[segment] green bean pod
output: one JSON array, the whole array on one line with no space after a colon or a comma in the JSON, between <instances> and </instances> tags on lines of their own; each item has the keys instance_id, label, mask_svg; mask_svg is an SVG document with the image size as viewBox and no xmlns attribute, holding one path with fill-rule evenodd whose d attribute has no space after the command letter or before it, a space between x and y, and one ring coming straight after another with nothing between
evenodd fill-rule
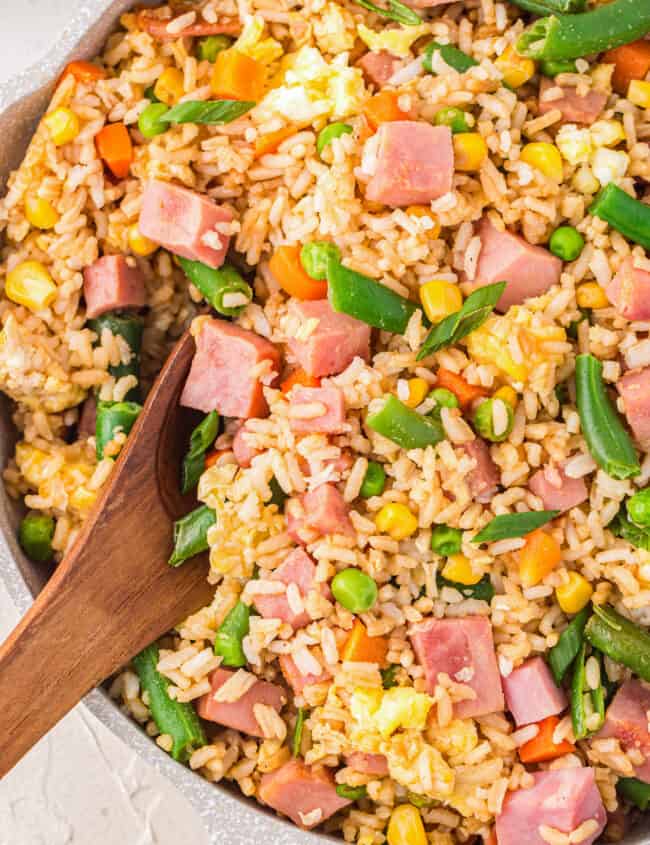
<instances>
[{"instance_id":1,"label":"green bean pod","mask_svg":"<svg viewBox=\"0 0 650 845\"><path fill-rule=\"evenodd\" d=\"M100 341L102 332L106 328L116 337L121 337L131 350L132 356L128 363L109 366L109 372L116 380L124 376L133 375L139 379L140 375L140 356L143 333L143 321L137 314L114 312L109 312L91 320L86 324L98 336L97 345ZM126 394L124 401L141 402L141 392L139 384Z\"/></svg>"},{"instance_id":2,"label":"green bean pod","mask_svg":"<svg viewBox=\"0 0 650 845\"><path fill-rule=\"evenodd\" d=\"M175 567L198 554L208 549L207 535L209 528L216 523L216 513L204 504L174 523L174 550L168 562L170 566Z\"/></svg>"},{"instance_id":3,"label":"green bean pod","mask_svg":"<svg viewBox=\"0 0 650 845\"><path fill-rule=\"evenodd\" d=\"M650 251L650 207L631 196L612 182L605 187L598 195L589 209L589 213L605 221L614 229L622 234L626 238Z\"/></svg>"},{"instance_id":4,"label":"green bean pod","mask_svg":"<svg viewBox=\"0 0 650 845\"><path fill-rule=\"evenodd\" d=\"M570 706L573 730L576 740L584 739L588 733L586 722L585 699L585 689L586 683L585 676L586 644L583 642L574 663L571 689Z\"/></svg>"},{"instance_id":5,"label":"green bean pod","mask_svg":"<svg viewBox=\"0 0 650 845\"><path fill-rule=\"evenodd\" d=\"M589 353L577 356L575 377L577 406L584 436L591 454L599 466L611 477L620 480L638 475L641 469L632 441L607 394L602 377L602 363Z\"/></svg>"},{"instance_id":6,"label":"green bean pod","mask_svg":"<svg viewBox=\"0 0 650 845\"><path fill-rule=\"evenodd\" d=\"M129 401L117 402L109 402L101 401L97 403L96 426L96 452L98 461L104 458L104 450L107 444L113 440L118 431L122 431L128 436L143 407L138 403Z\"/></svg>"},{"instance_id":7,"label":"green bean pod","mask_svg":"<svg viewBox=\"0 0 650 845\"><path fill-rule=\"evenodd\" d=\"M436 445L446 438L442 424L435 418L424 416L409 408L394 396L390 395L386 400L381 410L367 417L367 423L368 427L407 450Z\"/></svg>"},{"instance_id":8,"label":"green bean pod","mask_svg":"<svg viewBox=\"0 0 650 845\"><path fill-rule=\"evenodd\" d=\"M432 66L433 54L439 52L444 62L455 70L460 73L464 73L473 67L478 65L478 62L462 51L452 45L444 45L432 40L427 46L423 54L423 67L429 73L435 73Z\"/></svg>"},{"instance_id":9,"label":"green bean pod","mask_svg":"<svg viewBox=\"0 0 650 845\"><path fill-rule=\"evenodd\" d=\"M211 411L191 433L190 445L183 461L181 475L181 491L184 495L196 486L205 468L205 457L207 449L211 446L217 436L220 423L220 415L215 411Z\"/></svg>"},{"instance_id":10,"label":"green bean pod","mask_svg":"<svg viewBox=\"0 0 650 845\"><path fill-rule=\"evenodd\" d=\"M301 751L304 726L307 716L307 711L301 707L298 710L291 744L292 750L292 756L296 757L300 756Z\"/></svg>"},{"instance_id":11,"label":"green bean pod","mask_svg":"<svg viewBox=\"0 0 650 845\"><path fill-rule=\"evenodd\" d=\"M140 680L142 691L148 693L150 710L155 723L161 733L171 736L173 740L171 754L174 759L185 762L194 750L208 743L196 712L191 704L178 702L170 698L168 691L170 682L156 670L160 654L157 646L151 645L138 654L133 661Z\"/></svg>"},{"instance_id":12,"label":"green bean pod","mask_svg":"<svg viewBox=\"0 0 650 845\"><path fill-rule=\"evenodd\" d=\"M643 680L650 682L650 634L608 606L594 606L594 613L585 627L585 637L594 647L613 660L629 668Z\"/></svg>"},{"instance_id":13,"label":"green bean pod","mask_svg":"<svg viewBox=\"0 0 650 845\"><path fill-rule=\"evenodd\" d=\"M219 313L225 316L234 317L238 316L253 299L253 292L251 287L233 267L225 265L218 269L214 269L198 261L193 261L183 258L178 258L180 265L190 280L201 293L209 304ZM242 301L235 305L229 304L229 297L236 297Z\"/></svg>"},{"instance_id":14,"label":"green bean pod","mask_svg":"<svg viewBox=\"0 0 650 845\"><path fill-rule=\"evenodd\" d=\"M243 649L243 639L249 633L250 607L239 600L225 618L217 631L214 646L214 653L223 658L222 665L227 667L240 668L246 665L247 661Z\"/></svg>"}]
</instances>

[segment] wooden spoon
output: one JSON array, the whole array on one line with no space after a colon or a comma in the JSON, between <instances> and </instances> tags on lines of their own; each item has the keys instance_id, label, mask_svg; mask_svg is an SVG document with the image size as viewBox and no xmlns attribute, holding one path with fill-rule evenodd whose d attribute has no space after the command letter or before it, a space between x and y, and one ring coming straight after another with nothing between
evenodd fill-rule
<instances>
[{"instance_id":1,"label":"wooden spoon","mask_svg":"<svg viewBox=\"0 0 650 845\"><path fill-rule=\"evenodd\" d=\"M206 581L207 554L174 569L166 565L172 549L173 521L197 506L193 496L182 498L179 488L180 465L195 415L179 407L179 397L194 354L194 340L187 332L175 347L156 382L103 491L74 544L24 618L0 648L0 778L89 691L131 659L139 651L202 606L210 602L215 590Z\"/></svg>"}]
</instances>

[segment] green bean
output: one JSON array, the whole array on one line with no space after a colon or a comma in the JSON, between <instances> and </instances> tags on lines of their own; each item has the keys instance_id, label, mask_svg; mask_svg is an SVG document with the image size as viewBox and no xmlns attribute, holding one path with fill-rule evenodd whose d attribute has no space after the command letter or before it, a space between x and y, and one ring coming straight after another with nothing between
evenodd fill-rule
<instances>
[{"instance_id":1,"label":"green bean","mask_svg":"<svg viewBox=\"0 0 650 845\"><path fill-rule=\"evenodd\" d=\"M589 604L575 616L561 635L557 643L549 652L548 662L556 683L560 684L566 672L575 659L579 652L584 639L584 629L591 611Z\"/></svg>"},{"instance_id":2,"label":"green bean","mask_svg":"<svg viewBox=\"0 0 650 845\"><path fill-rule=\"evenodd\" d=\"M209 304L219 313L225 316L232 317L238 316L242 311L253 299L253 292L251 287L233 267L225 265L218 269L214 269L199 261L193 261L183 258L178 258L179 263L190 280L201 293Z\"/></svg>"},{"instance_id":3,"label":"green bean","mask_svg":"<svg viewBox=\"0 0 650 845\"><path fill-rule=\"evenodd\" d=\"M339 262L341 257L340 249L334 244L328 241L312 241L304 244L301 249L300 256L301 263L306 273L312 278L318 280L324 280L327 278L328 266L330 261Z\"/></svg>"},{"instance_id":4,"label":"green bean","mask_svg":"<svg viewBox=\"0 0 650 845\"><path fill-rule=\"evenodd\" d=\"M598 650L613 660L629 668L643 680L650 682L650 634L608 606L594 606L594 611L585 628L585 638Z\"/></svg>"},{"instance_id":5,"label":"green bean","mask_svg":"<svg viewBox=\"0 0 650 845\"><path fill-rule=\"evenodd\" d=\"M103 331L108 330L113 336L122 338L126 343L131 351L131 358L127 364L109 365L109 372L116 380L124 376L133 375L139 379L140 375L140 356L143 333L143 321L139 316L130 313L110 312L88 321L87 325L97 336L96 346L100 343ZM138 402L142 399L139 384L128 392L124 397L126 401Z\"/></svg>"},{"instance_id":6,"label":"green bean","mask_svg":"<svg viewBox=\"0 0 650 845\"><path fill-rule=\"evenodd\" d=\"M442 58L447 65L460 73L464 73L479 63L462 51L452 45L444 45L432 40L427 46L423 54L423 67L429 73L436 74L432 66L433 56L434 52L439 52Z\"/></svg>"},{"instance_id":7,"label":"green bean","mask_svg":"<svg viewBox=\"0 0 650 845\"><path fill-rule=\"evenodd\" d=\"M174 523L174 550L168 562L170 566L175 567L198 554L208 549L207 531L216 523L216 513L205 505L199 507Z\"/></svg>"},{"instance_id":8,"label":"green bean","mask_svg":"<svg viewBox=\"0 0 650 845\"><path fill-rule=\"evenodd\" d=\"M586 7L586 0L510 0L514 5L534 14L545 16L552 14L573 14L583 12Z\"/></svg>"},{"instance_id":9,"label":"green bean","mask_svg":"<svg viewBox=\"0 0 650 845\"><path fill-rule=\"evenodd\" d=\"M519 38L516 47L518 54L534 59L555 60L574 59L606 51L642 38L650 31L650 3L640 3L636 0L616 0L580 14L544 17L534 22Z\"/></svg>"},{"instance_id":10,"label":"green bean","mask_svg":"<svg viewBox=\"0 0 650 845\"><path fill-rule=\"evenodd\" d=\"M443 524L434 526L432 530L431 539L431 548L434 553L446 557L460 553L462 546L462 530Z\"/></svg>"},{"instance_id":11,"label":"green bean","mask_svg":"<svg viewBox=\"0 0 650 845\"><path fill-rule=\"evenodd\" d=\"M585 689L586 685L585 674L586 644L583 642L573 665L573 673L571 687L571 698L570 705L573 729L574 735L577 740L585 738L589 732L586 725L586 720L587 716L585 708Z\"/></svg>"},{"instance_id":12,"label":"green bean","mask_svg":"<svg viewBox=\"0 0 650 845\"><path fill-rule=\"evenodd\" d=\"M128 435L142 410L142 406L135 402L126 401L122 402L111 402L101 401L97 403L96 426L96 452L98 461L104 458L104 451L107 444L115 438L116 434L120 431Z\"/></svg>"},{"instance_id":13,"label":"green bean","mask_svg":"<svg viewBox=\"0 0 650 845\"><path fill-rule=\"evenodd\" d=\"M206 452L217 436L220 422L220 417L217 411L211 411L191 433L189 450L184 457L181 476L181 492L185 494L195 487L205 468L205 458Z\"/></svg>"},{"instance_id":14,"label":"green bean","mask_svg":"<svg viewBox=\"0 0 650 845\"><path fill-rule=\"evenodd\" d=\"M441 423L434 418L422 415L409 408L394 396L390 395L386 400L382 409L367 417L367 426L406 450L438 445L445 438L445 433Z\"/></svg>"},{"instance_id":15,"label":"green bean","mask_svg":"<svg viewBox=\"0 0 650 845\"><path fill-rule=\"evenodd\" d=\"M575 377L576 389L576 402L583 433L590 452L596 462L607 474L616 479L621 480L640 474L641 469L632 441L606 392L602 376L602 363L592 355L584 354L577 357Z\"/></svg>"},{"instance_id":16,"label":"green bean","mask_svg":"<svg viewBox=\"0 0 650 845\"><path fill-rule=\"evenodd\" d=\"M240 668L246 665L247 661L243 649L243 639L249 633L250 607L239 600L225 618L217 630L214 646L214 653L223 658L222 665L229 667Z\"/></svg>"},{"instance_id":17,"label":"green bean","mask_svg":"<svg viewBox=\"0 0 650 845\"><path fill-rule=\"evenodd\" d=\"M398 334L403 334L411 317L417 309L417 305L370 278L347 268L338 262L330 262L328 266L328 293L330 304L335 311L345 313L373 327Z\"/></svg>"},{"instance_id":18,"label":"green bean","mask_svg":"<svg viewBox=\"0 0 650 845\"><path fill-rule=\"evenodd\" d=\"M22 519L19 530L19 543L29 558L34 561L43 563L48 562L53 558L52 540L55 528L54 518L41 513L30 513Z\"/></svg>"},{"instance_id":19,"label":"green bean","mask_svg":"<svg viewBox=\"0 0 650 845\"><path fill-rule=\"evenodd\" d=\"M197 715L192 705L175 701L169 695L168 690L170 683L157 669L159 654L158 646L152 645L146 648L135 657L133 662L140 679L142 691L147 693L149 698L149 707L154 721L160 733L171 736L173 740L171 755L175 760L186 761L194 750L208 743Z\"/></svg>"},{"instance_id":20,"label":"green bean","mask_svg":"<svg viewBox=\"0 0 650 845\"><path fill-rule=\"evenodd\" d=\"M631 803L644 813L650 805L650 784L633 777L626 778L619 778L616 784L616 790L624 799Z\"/></svg>"},{"instance_id":21,"label":"green bean","mask_svg":"<svg viewBox=\"0 0 650 845\"><path fill-rule=\"evenodd\" d=\"M336 786L336 793L338 796L351 801L355 801L367 797L367 787L363 785L356 787L350 786L346 784L340 784Z\"/></svg>"},{"instance_id":22,"label":"green bean","mask_svg":"<svg viewBox=\"0 0 650 845\"><path fill-rule=\"evenodd\" d=\"M589 209L589 213L605 221L614 229L620 233L626 238L650 251L650 207L631 196L612 182L607 185L597 196Z\"/></svg>"},{"instance_id":23,"label":"green bean","mask_svg":"<svg viewBox=\"0 0 650 845\"><path fill-rule=\"evenodd\" d=\"M303 707L298 708L292 740L292 756L296 757L300 756L302 744L302 740L305 720L306 720L307 712Z\"/></svg>"},{"instance_id":24,"label":"green bean","mask_svg":"<svg viewBox=\"0 0 650 845\"><path fill-rule=\"evenodd\" d=\"M374 496L380 496L385 488L386 478L385 470L381 464L373 461L369 461L359 494L363 498L370 498Z\"/></svg>"}]
</instances>

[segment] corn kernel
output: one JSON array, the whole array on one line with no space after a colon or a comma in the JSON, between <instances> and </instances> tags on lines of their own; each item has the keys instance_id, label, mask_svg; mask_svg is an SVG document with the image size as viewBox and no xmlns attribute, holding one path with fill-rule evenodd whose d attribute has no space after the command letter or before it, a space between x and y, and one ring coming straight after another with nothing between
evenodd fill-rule
<instances>
[{"instance_id":1,"label":"corn kernel","mask_svg":"<svg viewBox=\"0 0 650 845\"><path fill-rule=\"evenodd\" d=\"M647 82L639 80L632 80L629 86L627 99L634 104L644 109L650 109L650 82Z\"/></svg>"},{"instance_id":2,"label":"corn kernel","mask_svg":"<svg viewBox=\"0 0 650 845\"><path fill-rule=\"evenodd\" d=\"M50 202L37 196L25 197L25 215L30 224L35 227L44 230L53 228L59 220L59 215L53 207Z\"/></svg>"},{"instance_id":3,"label":"corn kernel","mask_svg":"<svg viewBox=\"0 0 650 845\"><path fill-rule=\"evenodd\" d=\"M78 116L71 109L64 107L60 107L45 116L44 122L49 130L51 138L57 146L61 146L71 142L76 138L80 130L80 124Z\"/></svg>"},{"instance_id":4,"label":"corn kernel","mask_svg":"<svg viewBox=\"0 0 650 845\"><path fill-rule=\"evenodd\" d=\"M404 505L399 503L393 503L383 506L375 518L375 523L379 532L389 534L394 540L402 540L412 535L417 530L418 524L417 519L413 513Z\"/></svg>"},{"instance_id":5,"label":"corn kernel","mask_svg":"<svg viewBox=\"0 0 650 845\"><path fill-rule=\"evenodd\" d=\"M57 287L45 266L38 261L24 261L7 274L5 285L5 294L9 299L18 304L22 305L35 312L45 309L50 305L56 296Z\"/></svg>"},{"instance_id":6,"label":"corn kernel","mask_svg":"<svg viewBox=\"0 0 650 845\"><path fill-rule=\"evenodd\" d=\"M434 280L423 285L420 289L420 299L427 318L433 323L437 323L451 314L459 311L462 306L463 300L459 287L453 283L442 280Z\"/></svg>"},{"instance_id":7,"label":"corn kernel","mask_svg":"<svg viewBox=\"0 0 650 845\"><path fill-rule=\"evenodd\" d=\"M512 387L507 385L498 389L492 396L493 399L500 399L512 407L515 408L518 402L518 395Z\"/></svg>"},{"instance_id":8,"label":"corn kernel","mask_svg":"<svg viewBox=\"0 0 650 845\"><path fill-rule=\"evenodd\" d=\"M597 282L589 282L580 285L576 292L576 300L579 307L584 308L598 309L607 307L611 304L603 288Z\"/></svg>"},{"instance_id":9,"label":"corn kernel","mask_svg":"<svg viewBox=\"0 0 650 845\"><path fill-rule=\"evenodd\" d=\"M427 229L427 236L435 240L440 235L441 227L435 215L428 206L420 205L412 205L405 209L406 214L418 218L429 218L431 222L431 227Z\"/></svg>"},{"instance_id":10,"label":"corn kernel","mask_svg":"<svg viewBox=\"0 0 650 845\"><path fill-rule=\"evenodd\" d=\"M590 583L580 574L572 571L568 573L568 581L556 588L556 597L559 605L565 613L573 614L577 613L585 607L590 600L593 593L593 589Z\"/></svg>"},{"instance_id":11,"label":"corn kernel","mask_svg":"<svg viewBox=\"0 0 650 845\"><path fill-rule=\"evenodd\" d=\"M504 83L512 88L517 88L522 86L533 77L536 71L536 66L534 61L519 55L511 44L496 61L495 64L502 73Z\"/></svg>"},{"instance_id":12,"label":"corn kernel","mask_svg":"<svg viewBox=\"0 0 650 845\"><path fill-rule=\"evenodd\" d=\"M453 142L455 157L455 170L466 172L479 170L482 165L488 156L488 148L486 143L482 136L478 133L459 133L453 136Z\"/></svg>"},{"instance_id":13,"label":"corn kernel","mask_svg":"<svg viewBox=\"0 0 650 845\"><path fill-rule=\"evenodd\" d=\"M154 93L159 100L169 106L175 105L184 94L184 77L182 72L178 69L170 66L163 71L154 86Z\"/></svg>"},{"instance_id":14,"label":"corn kernel","mask_svg":"<svg viewBox=\"0 0 650 845\"><path fill-rule=\"evenodd\" d=\"M396 807L392 812L387 831L387 839L388 845L427 845L427 837L419 810L411 804L403 804Z\"/></svg>"},{"instance_id":15,"label":"corn kernel","mask_svg":"<svg viewBox=\"0 0 650 845\"><path fill-rule=\"evenodd\" d=\"M442 571L442 575L447 579L468 586L478 583L483 576L483 572L478 569L473 567L469 559L464 554L456 554L449 557Z\"/></svg>"},{"instance_id":16,"label":"corn kernel","mask_svg":"<svg viewBox=\"0 0 650 845\"><path fill-rule=\"evenodd\" d=\"M159 245L142 235L137 224L133 224L128 231L128 241L131 251L135 254L142 257L146 257L152 254L158 249Z\"/></svg>"},{"instance_id":17,"label":"corn kernel","mask_svg":"<svg viewBox=\"0 0 650 845\"><path fill-rule=\"evenodd\" d=\"M425 379L419 378L413 378L408 381L408 397L405 401L404 404L411 408L415 408L423 402L430 390L430 385Z\"/></svg>"},{"instance_id":18,"label":"corn kernel","mask_svg":"<svg viewBox=\"0 0 650 845\"><path fill-rule=\"evenodd\" d=\"M526 144L521 152L521 160L540 171L546 176L554 181L561 182L563 178L563 168L562 157L558 148L553 144L542 142Z\"/></svg>"}]
</instances>

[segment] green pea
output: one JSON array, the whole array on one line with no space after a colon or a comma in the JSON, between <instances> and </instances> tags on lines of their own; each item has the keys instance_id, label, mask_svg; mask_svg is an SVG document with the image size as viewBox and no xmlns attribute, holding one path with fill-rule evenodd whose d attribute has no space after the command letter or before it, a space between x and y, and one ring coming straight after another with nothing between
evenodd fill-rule
<instances>
[{"instance_id":1,"label":"green pea","mask_svg":"<svg viewBox=\"0 0 650 845\"><path fill-rule=\"evenodd\" d=\"M553 78L563 73L575 73L577 72L575 60L547 60L542 61L539 66L539 70L542 75Z\"/></svg>"},{"instance_id":2,"label":"green pea","mask_svg":"<svg viewBox=\"0 0 650 845\"><path fill-rule=\"evenodd\" d=\"M328 265L331 260L336 262L340 261L341 253L338 247L333 243L326 241L311 241L303 245L301 250L300 257L301 262L304 269L310 277L316 280L325 280L327 277Z\"/></svg>"},{"instance_id":3,"label":"green pea","mask_svg":"<svg viewBox=\"0 0 650 845\"><path fill-rule=\"evenodd\" d=\"M455 408L459 406L459 402L456 396L449 390L445 388L436 388L430 393L430 397L433 398L437 405L441 407L451 408Z\"/></svg>"},{"instance_id":4,"label":"green pea","mask_svg":"<svg viewBox=\"0 0 650 845\"><path fill-rule=\"evenodd\" d=\"M22 520L19 530L19 541L23 549L30 559L37 562L49 562L53 555L52 543L55 527L54 518L43 514L29 514Z\"/></svg>"},{"instance_id":5,"label":"green pea","mask_svg":"<svg viewBox=\"0 0 650 845\"><path fill-rule=\"evenodd\" d=\"M474 419L474 426L478 434L487 440L494 442L503 442L510 434L514 424L514 412L511 406L502 400L498 399L485 399L478 407L475 412ZM494 411L496 402L498 402L506 409L507 419L507 424L504 430L496 434L494 428Z\"/></svg>"},{"instance_id":6,"label":"green pea","mask_svg":"<svg viewBox=\"0 0 650 845\"><path fill-rule=\"evenodd\" d=\"M232 39L225 35L221 34L204 37L199 40L197 47L198 59L214 63L219 52L229 48L232 43Z\"/></svg>"},{"instance_id":7,"label":"green pea","mask_svg":"<svg viewBox=\"0 0 650 845\"><path fill-rule=\"evenodd\" d=\"M167 131L170 125L160 120L160 119L168 110L167 104L156 102L146 107L138 119L138 126L140 131L145 138L152 138Z\"/></svg>"},{"instance_id":8,"label":"green pea","mask_svg":"<svg viewBox=\"0 0 650 845\"><path fill-rule=\"evenodd\" d=\"M361 613L369 610L376 602L378 595L377 583L367 574L356 568L348 568L338 573L331 582L331 589L335 598L341 606L353 613Z\"/></svg>"},{"instance_id":9,"label":"green pea","mask_svg":"<svg viewBox=\"0 0 650 845\"><path fill-rule=\"evenodd\" d=\"M550 251L556 256L567 262L575 261L583 251L585 244L584 238L575 228L568 226L564 226L557 229L551 237L549 244Z\"/></svg>"},{"instance_id":10,"label":"green pea","mask_svg":"<svg viewBox=\"0 0 650 845\"><path fill-rule=\"evenodd\" d=\"M431 548L433 552L445 557L460 553L462 545L462 530L442 524L435 526L432 531L431 540Z\"/></svg>"},{"instance_id":11,"label":"green pea","mask_svg":"<svg viewBox=\"0 0 650 845\"><path fill-rule=\"evenodd\" d=\"M627 513L630 520L636 525L640 527L646 527L650 526L650 486L638 492L628 499L626 505Z\"/></svg>"},{"instance_id":12,"label":"green pea","mask_svg":"<svg viewBox=\"0 0 650 845\"><path fill-rule=\"evenodd\" d=\"M354 131L351 125L340 122L330 124L320 131L317 138L317 150L319 155L321 155L325 147L334 139L346 134L350 134Z\"/></svg>"},{"instance_id":13,"label":"green pea","mask_svg":"<svg viewBox=\"0 0 650 845\"><path fill-rule=\"evenodd\" d=\"M384 491L386 479L386 474L382 465L373 461L369 461L367 469L360 490L360 496L366 499L375 496L380 496Z\"/></svg>"},{"instance_id":14,"label":"green pea","mask_svg":"<svg viewBox=\"0 0 650 845\"><path fill-rule=\"evenodd\" d=\"M470 127L465 112L458 108L452 107L447 107L438 111L434 117L434 124L440 126L449 126L453 134L466 133L470 131Z\"/></svg>"}]
</instances>

